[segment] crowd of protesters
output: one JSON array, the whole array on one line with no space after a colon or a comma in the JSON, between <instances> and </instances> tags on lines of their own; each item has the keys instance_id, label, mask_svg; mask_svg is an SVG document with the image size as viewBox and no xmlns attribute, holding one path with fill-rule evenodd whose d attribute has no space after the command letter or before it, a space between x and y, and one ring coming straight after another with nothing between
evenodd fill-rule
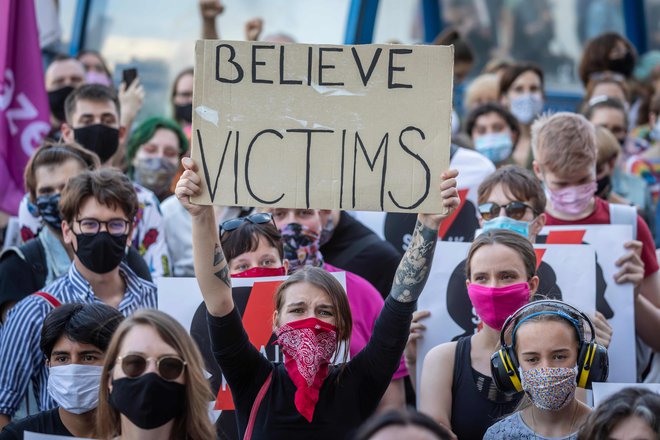
<instances>
[{"instance_id":1,"label":"crowd of protesters","mask_svg":"<svg viewBox=\"0 0 660 440\"><path fill-rule=\"evenodd\" d=\"M101 439L398 439L405 435L421 439L660 439L660 395L631 384L593 408L585 389L608 378L608 346L615 332L600 309L589 315L562 301L547 263L538 261L534 246L544 226L630 224L634 236L618 252L613 283L632 285L638 382L660 382L660 274L656 248L660 235L656 224L660 195L660 63L646 79L632 76L639 55L624 36L610 32L586 38L578 72L587 93L575 112L547 112L543 53L519 44L523 31L513 26L509 41L514 59L477 57L479 40L469 29L452 28L439 35L434 43L455 45L455 84L466 82L464 108L452 109L451 162L439 189L446 214L387 215L384 234L363 224L361 213L308 209L201 206L189 201L202 192L199 166L190 156L194 70L181 70L172 84L169 115L140 113L147 91L138 77L115 88L103 54L89 50L53 57L42 74L50 108L50 132L24 168L25 194L18 207L17 228L2 228L0 242L7 243L0 259L0 440L23 439L26 432ZM460 285L449 286L446 294L465 302L480 319L457 340L436 346L417 364L417 342L424 337L429 312L416 307L435 260L437 238L473 242L460 267ZM284 361L272 363L253 346L240 318L243 311L232 290L232 278L287 276L275 293L272 327ZM196 277L204 299L202 332L189 331L158 307L158 280L165 277ZM231 389L236 412L230 431L209 416L209 406L222 384L222 375ZM199 0L203 38L219 38L215 20L225 9L219 1ZM476 210L461 202L458 191L468 182L478 190ZM246 24L246 40L260 40L263 21L255 18ZM22 419L15 415L30 398L39 410ZM264 41L294 42L288 35L270 35ZM345 271L345 288L331 275Z\"/></svg>"}]
</instances>

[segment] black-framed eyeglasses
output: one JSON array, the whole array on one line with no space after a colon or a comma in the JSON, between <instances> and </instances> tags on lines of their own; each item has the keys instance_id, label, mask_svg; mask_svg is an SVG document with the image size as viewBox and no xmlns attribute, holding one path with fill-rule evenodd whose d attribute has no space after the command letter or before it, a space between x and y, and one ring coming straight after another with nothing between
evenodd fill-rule
<instances>
[{"instance_id":1,"label":"black-framed eyeglasses","mask_svg":"<svg viewBox=\"0 0 660 440\"><path fill-rule=\"evenodd\" d=\"M274 219L271 213L265 212L260 213L255 213L244 217L240 217L228 220L224 222L220 225L220 235L222 236L225 232L229 232L238 229L243 223L248 222L255 224L264 224L272 222L276 229L277 229Z\"/></svg>"},{"instance_id":2,"label":"black-framed eyeglasses","mask_svg":"<svg viewBox=\"0 0 660 440\"><path fill-rule=\"evenodd\" d=\"M101 225L105 225L107 231L110 235L119 236L127 234L130 226L130 221L119 218L111 219L107 221L102 221L92 218L84 218L76 220L79 224L82 235L95 235L99 233L101 229Z\"/></svg>"},{"instance_id":3,"label":"black-framed eyeglasses","mask_svg":"<svg viewBox=\"0 0 660 440\"><path fill-rule=\"evenodd\" d=\"M140 376L145 372L150 361L155 361L156 365L156 370L162 378L169 381L173 381L179 378L183 372L187 363L179 357L174 355L164 355L157 358L147 357L141 354L134 353L124 356L117 357L116 363L120 363L122 370L127 377L132 378L136 378Z\"/></svg>"},{"instance_id":4,"label":"black-framed eyeglasses","mask_svg":"<svg viewBox=\"0 0 660 440\"><path fill-rule=\"evenodd\" d=\"M518 221L523 218L527 209L530 209L536 217L538 215L537 211L529 205L518 201L513 201L506 205L499 205L499 204L490 202L479 205L479 212L482 218L487 221L499 217L502 207L505 211L506 216Z\"/></svg>"}]
</instances>

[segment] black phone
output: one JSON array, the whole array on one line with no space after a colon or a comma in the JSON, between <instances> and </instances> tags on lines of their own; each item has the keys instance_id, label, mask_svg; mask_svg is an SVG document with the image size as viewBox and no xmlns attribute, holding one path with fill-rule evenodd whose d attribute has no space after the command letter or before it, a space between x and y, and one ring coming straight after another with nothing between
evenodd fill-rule
<instances>
[{"instance_id":1,"label":"black phone","mask_svg":"<svg viewBox=\"0 0 660 440\"><path fill-rule=\"evenodd\" d=\"M127 69L124 69L122 73L123 78L123 82L126 84L126 88L128 88L131 84L137 77L137 69L135 68L131 68Z\"/></svg>"}]
</instances>

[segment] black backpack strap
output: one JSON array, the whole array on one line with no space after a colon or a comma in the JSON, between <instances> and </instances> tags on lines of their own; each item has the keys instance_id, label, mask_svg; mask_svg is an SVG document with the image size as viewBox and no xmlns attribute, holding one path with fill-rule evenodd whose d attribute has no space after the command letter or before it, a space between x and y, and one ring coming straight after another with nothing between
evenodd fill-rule
<instances>
[{"instance_id":1,"label":"black backpack strap","mask_svg":"<svg viewBox=\"0 0 660 440\"><path fill-rule=\"evenodd\" d=\"M43 246L38 238L34 238L19 247L10 247L4 250L0 256L0 260L11 254L15 254L24 261L28 263L32 269L36 285L44 286L47 275L47 267L46 258Z\"/></svg>"}]
</instances>

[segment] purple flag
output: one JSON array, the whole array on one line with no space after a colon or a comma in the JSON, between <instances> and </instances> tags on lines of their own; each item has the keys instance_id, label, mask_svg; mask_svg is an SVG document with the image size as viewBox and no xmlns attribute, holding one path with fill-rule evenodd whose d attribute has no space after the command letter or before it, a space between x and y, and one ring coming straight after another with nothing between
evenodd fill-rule
<instances>
[{"instance_id":1,"label":"purple flag","mask_svg":"<svg viewBox=\"0 0 660 440\"><path fill-rule=\"evenodd\" d=\"M13 215L17 214L19 203L24 193L23 174L25 166L32 153L39 145L50 129L49 120L49 107L44 85L43 69L33 0L0 0L0 210Z\"/></svg>"}]
</instances>

